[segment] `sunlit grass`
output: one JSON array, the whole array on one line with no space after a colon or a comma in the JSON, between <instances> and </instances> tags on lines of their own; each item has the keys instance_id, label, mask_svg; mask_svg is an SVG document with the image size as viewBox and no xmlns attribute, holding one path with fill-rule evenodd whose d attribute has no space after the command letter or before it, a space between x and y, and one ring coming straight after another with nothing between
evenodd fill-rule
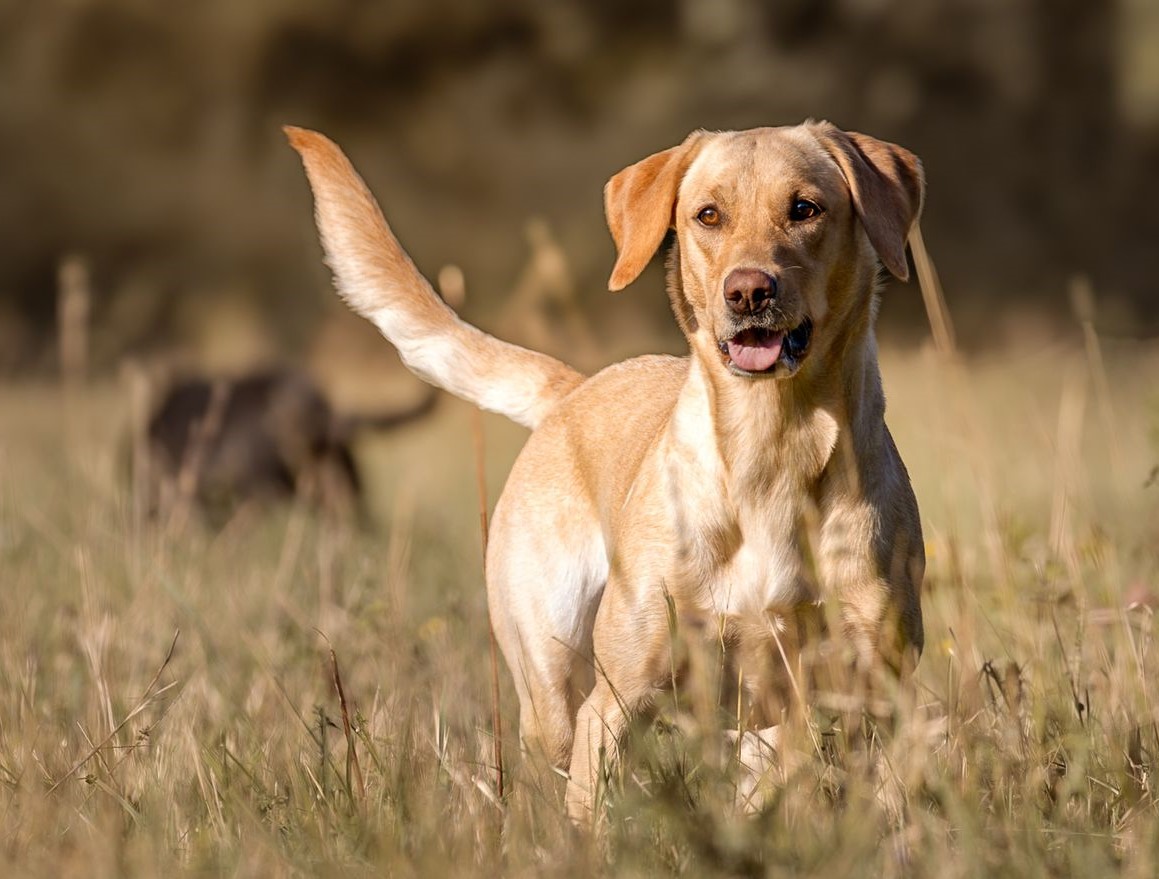
<instances>
[{"instance_id":1,"label":"sunlit grass","mask_svg":"<svg viewBox=\"0 0 1159 879\"><path fill-rule=\"evenodd\" d=\"M930 561L924 600L927 645L911 698L900 699L894 731L876 731L817 707L788 732L786 782L767 788L763 809L751 816L734 807L736 772L697 718L677 717L633 734L629 758L609 781L607 834L600 845L573 831L563 815L560 778L528 770L513 739L504 742L512 784L506 802L496 800L491 751L487 631L467 409L448 404L429 423L361 443L375 528L362 531L291 508L247 516L215 534L193 526L174 532L136 521L117 460L125 413L121 388L104 384L67 401L53 384L0 387L0 864L7 875L153 875L173 871L263 875L657 875L1154 875L1159 868L1159 819L1155 797L1157 672L1153 609L1159 602L1159 485L1144 486L1159 456L1159 350L1143 346L1107 350L1111 397L1100 398L1079 345L972 358L953 369L928 352L887 353L883 359L891 425L921 502ZM523 435L497 420L487 420L491 502ZM339 662L365 794L346 770L347 750L328 646ZM504 670L502 708L507 731L516 728L516 705Z\"/></svg>"}]
</instances>

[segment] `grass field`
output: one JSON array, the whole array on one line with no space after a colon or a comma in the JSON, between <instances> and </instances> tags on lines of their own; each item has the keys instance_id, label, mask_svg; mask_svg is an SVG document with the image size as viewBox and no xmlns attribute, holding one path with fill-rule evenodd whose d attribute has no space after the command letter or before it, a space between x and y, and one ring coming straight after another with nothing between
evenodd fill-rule
<instances>
[{"instance_id":1,"label":"grass field","mask_svg":"<svg viewBox=\"0 0 1159 879\"><path fill-rule=\"evenodd\" d=\"M420 426L362 443L374 527L364 532L290 508L236 520L220 533L136 522L117 463L126 410L119 386L99 384L66 400L55 384L0 385L0 872L7 876L304 875L574 875L1155 876L1159 871L1157 782L1159 681L1153 618L1159 591L1159 345L1104 343L1105 376L1080 342L1035 345L949 364L928 351L887 351L882 358L892 427L922 506L929 561L924 600L927 640L913 700L900 699L896 730L860 746L819 709L790 731L788 749L801 756L755 817L734 808L734 777L684 720L642 734L611 788L607 835L600 844L572 831L562 812L561 783L524 771L512 735L518 717L506 669L501 680L509 791L497 800L491 754L488 642L468 408L451 402ZM487 468L492 503L524 435L518 429L487 418ZM358 771L352 770L332 673L332 645L350 709Z\"/></svg>"}]
</instances>

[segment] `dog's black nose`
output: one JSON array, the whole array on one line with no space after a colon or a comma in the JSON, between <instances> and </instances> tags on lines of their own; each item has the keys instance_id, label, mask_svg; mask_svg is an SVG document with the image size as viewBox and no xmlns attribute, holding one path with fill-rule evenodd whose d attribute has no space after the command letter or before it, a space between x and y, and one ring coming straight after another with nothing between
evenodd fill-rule
<instances>
[{"instance_id":1,"label":"dog's black nose","mask_svg":"<svg viewBox=\"0 0 1159 879\"><path fill-rule=\"evenodd\" d=\"M761 270L749 268L742 268L731 271L724 281L724 296L731 310L738 315L748 314L752 315L761 312L776 295L777 289L776 279Z\"/></svg>"}]
</instances>

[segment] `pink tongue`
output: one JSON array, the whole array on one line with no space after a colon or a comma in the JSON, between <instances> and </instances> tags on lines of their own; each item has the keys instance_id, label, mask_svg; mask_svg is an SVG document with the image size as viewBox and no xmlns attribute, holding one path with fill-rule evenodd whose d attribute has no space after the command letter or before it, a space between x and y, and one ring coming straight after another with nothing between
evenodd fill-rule
<instances>
[{"instance_id":1,"label":"pink tongue","mask_svg":"<svg viewBox=\"0 0 1159 879\"><path fill-rule=\"evenodd\" d=\"M729 356L735 365L748 372L764 372L775 364L780 354L784 337L784 332L769 334L745 331L727 342Z\"/></svg>"}]
</instances>

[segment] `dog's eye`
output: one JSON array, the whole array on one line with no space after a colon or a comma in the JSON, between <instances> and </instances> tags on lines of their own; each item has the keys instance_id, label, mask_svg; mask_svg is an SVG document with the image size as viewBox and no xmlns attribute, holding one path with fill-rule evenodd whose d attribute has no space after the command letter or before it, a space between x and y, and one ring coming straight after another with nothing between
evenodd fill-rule
<instances>
[{"instance_id":1,"label":"dog's eye","mask_svg":"<svg viewBox=\"0 0 1159 879\"><path fill-rule=\"evenodd\" d=\"M797 222L807 220L819 216L822 210L818 205L805 199L798 198L792 203L789 214L789 218L793 221Z\"/></svg>"},{"instance_id":2,"label":"dog's eye","mask_svg":"<svg viewBox=\"0 0 1159 879\"><path fill-rule=\"evenodd\" d=\"M718 209L710 205L701 209L695 217L703 226L710 227L714 227L719 225L721 221L721 216Z\"/></svg>"}]
</instances>

